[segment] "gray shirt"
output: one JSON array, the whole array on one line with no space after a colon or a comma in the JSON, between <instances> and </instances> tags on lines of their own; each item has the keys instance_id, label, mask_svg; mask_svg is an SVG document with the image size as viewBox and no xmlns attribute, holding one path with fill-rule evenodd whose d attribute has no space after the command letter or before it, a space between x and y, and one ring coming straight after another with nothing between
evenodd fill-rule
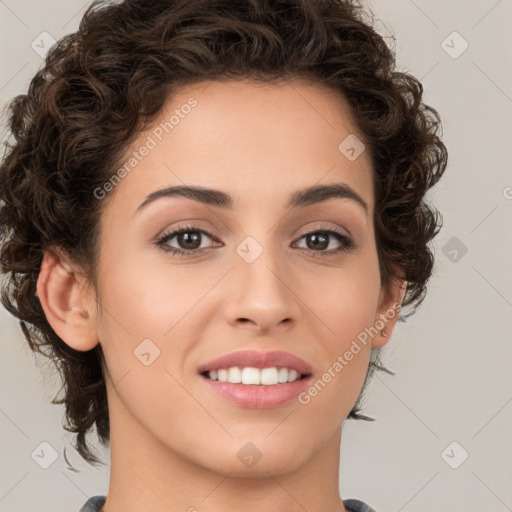
<instances>
[{"instance_id":1,"label":"gray shirt","mask_svg":"<svg viewBox=\"0 0 512 512\"><path fill-rule=\"evenodd\" d=\"M80 512L98 512L103 505L106 500L106 496L102 495L97 495L89 498L79 511ZM349 512L376 512L375 510L365 503L357 499L348 499L343 501L344 505Z\"/></svg>"}]
</instances>

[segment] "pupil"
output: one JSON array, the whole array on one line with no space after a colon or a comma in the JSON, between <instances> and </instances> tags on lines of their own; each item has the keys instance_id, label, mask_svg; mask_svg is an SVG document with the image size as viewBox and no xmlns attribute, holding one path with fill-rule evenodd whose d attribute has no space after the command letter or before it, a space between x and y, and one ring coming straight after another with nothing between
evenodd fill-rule
<instances>
[{"instance_id":1,"label":"pupil","mask_svg":"<svg viewBox=\"0 0 512 512\"><path fill-rule=\"evenodd\" d=\"M326 235L322 234L318 235L319 234L312 234L309 239L308 242L308 247L311 248L318 248L318 243L317 243L319 239L323 240L324 241L320 241L320 248L324 248L328 246L327 239ZM309 240L313 240L312 244L309 243Z\"/></svg>"},{"instance_id":2,"label":"pupil","mask_svg":"<svg viewBox=\"0 0 512 512\"><path fill-rule=\"evenodd\" d=\"M185 249L186 248L191 249L195 249L195 248L199 247L200 243L198 245L197 243L199 240L200 234L197 232L188 232L186 233L182 233L179 235L180 239L180 243L184 242ZM190 247L190 244L192 244L192 247ZM197 247L194 246L196 243ZM192 235L188 234L192 233Z\"/></svg>"}]
</instances>

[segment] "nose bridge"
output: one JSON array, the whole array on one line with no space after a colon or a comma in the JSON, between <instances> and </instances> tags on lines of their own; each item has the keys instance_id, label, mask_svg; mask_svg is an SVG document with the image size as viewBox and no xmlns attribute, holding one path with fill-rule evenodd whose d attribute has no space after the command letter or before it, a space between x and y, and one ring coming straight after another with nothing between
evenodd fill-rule
<instances>
[{"instance_id":1,"label":"nose bridge","mask_svg":"<svg viewBox=\"0 0 512 512\"><path fill-rule=\"evenodd\" d=\"M289 321L296 318L298 311L297 300L291 290L291 272L284 270L290 268L287 263L283 248L278 246L272 233L266 233L258 235L259 240L252 236L247 236L236 248L236 261L232 279L235 279L234 290L229 299L228 315L231 322L250 320L260 328L267 329L276 326L285 320Z\"/></svg>"}]
</instances>

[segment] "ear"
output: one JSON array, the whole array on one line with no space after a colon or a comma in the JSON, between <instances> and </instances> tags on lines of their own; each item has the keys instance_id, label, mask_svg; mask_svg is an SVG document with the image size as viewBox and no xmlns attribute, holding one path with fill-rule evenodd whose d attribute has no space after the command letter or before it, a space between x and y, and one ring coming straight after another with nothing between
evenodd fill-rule
<instances>
[{"instance_id":1,"label":"ear","mask_svg":"<svg viewBox=\"0 0 512 512\"><path fill-rule=\"evenodd\" d=\"M57 335L67 344L74 349L80 351L90 350L96 346L99 341L94 326L94 310L92 306L95 300L86 289L86 281L78 269L74 269L62 251L55 249L48 249L44 254L37 283L37 295L48 321Z\"/></svg>"},{"instance_id":2,"label":"ear","mask_svg":"<svg viewBox=\"0 0 512 512\"><path fill-rule=\"evenodd\" d=\"M387 288L382 287L379 296L379 304L373 324L377 332L372 339L372 348L380 348L388 342L390 338L399 316L401 307L407 286L407 282L399 277L399 274L397 270L394 277Z\"/></svg>"}]
</instances>

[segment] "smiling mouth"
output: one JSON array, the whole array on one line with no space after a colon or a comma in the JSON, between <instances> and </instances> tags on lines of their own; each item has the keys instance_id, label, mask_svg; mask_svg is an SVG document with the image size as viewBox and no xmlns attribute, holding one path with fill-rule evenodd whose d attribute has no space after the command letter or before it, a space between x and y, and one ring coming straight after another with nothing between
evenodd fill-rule
<instances>
[{"instance_id":1,"label":"smiling mouth","mask_svg":"<svg viewBox=\"0 0 512 512\"><path fill-rule=\"evenodd\" d=\"M201 372L200 375L210 380L230 384L238 384L254 386L271 386L290 383L308 378L311 375L301 374L294 369L271 367L262 369L251 367L232 367L228 368Z\"/></svg>"},{"instance_id":2,"label":"smiling mouth","mask_svg":"<svg viewBox=\"0 0 512 512\"><path fill-rule=\"evenodd\" d=\"M257 409L271 409L286 405L293 400L310 385L313 378L311 373L303 374L293 368L277 366L260 368L249 366L231 366L227 368L221 368L197 372L201 380L214 394L238 407Z\"/></svg>"}]
</instances>

